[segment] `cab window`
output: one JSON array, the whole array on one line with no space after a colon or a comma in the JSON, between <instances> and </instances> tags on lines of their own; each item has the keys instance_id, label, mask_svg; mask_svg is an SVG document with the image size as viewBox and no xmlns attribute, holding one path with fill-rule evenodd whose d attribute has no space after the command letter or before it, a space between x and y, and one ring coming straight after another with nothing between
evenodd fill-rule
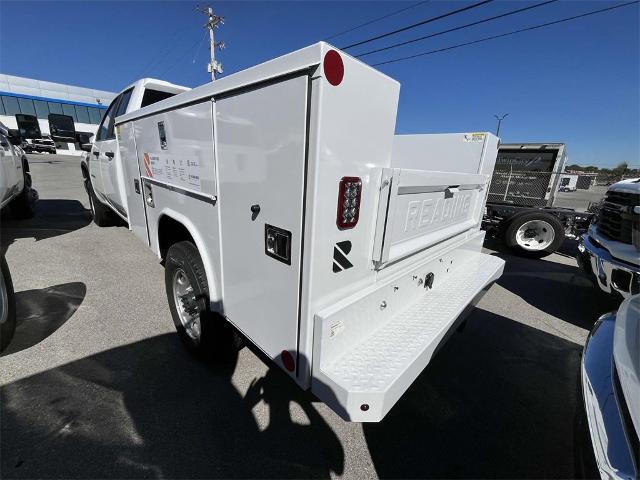
<instances>
[{"instance_id":1,"label":"cab window","mask_svg":"<svg viewBox=\"0 0 640 480\"><path fill-rule=\"evenodd\" d=\"M127 109L132 93L133 89L129 89L121 94L121 100L118 106L115 116L116 117L123 115L126 113Z\"/></svg>"},{"instance_id":2,"label":"cab window","mask_svg":"<svg viewBox=\"0 0 640 480\"><path fill-rule=\"evenodd\" d=\"M120 100L120 96L118 96L110 105L107 110L98 129L96 137L96 141L100 141L115 138L113 126L115 117L114 112Z\"/></svg>"},{"instance_id":3,"label":"cab window","mask_svg":"<svg viewBox=\"0 0 640 480\"><path fill-rule=\"evenodd\" d=\"M160 101L171 97L175 95L175 93L165 92L148 88L144 90L143 98L141 104L142 108L149 105L156 103Z\"/></svg>"}]
</instances>

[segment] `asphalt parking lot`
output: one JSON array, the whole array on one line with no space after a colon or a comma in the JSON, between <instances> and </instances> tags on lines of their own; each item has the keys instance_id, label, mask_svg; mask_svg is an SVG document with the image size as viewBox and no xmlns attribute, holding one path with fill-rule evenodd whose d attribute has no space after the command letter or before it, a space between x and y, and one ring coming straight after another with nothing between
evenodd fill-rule
<instances>
[{"instance_id":1,"label":"asphalt parking lot","mask_svg":"<svg viewBox=\"0 0 640 480\"><path fill-rule=\"evenodd\" d=\"M582 212L586 211L589 205L593 203L599 203L604 196L608 187L601 185L596 185L587 190L578 190L571 192L557 192L555 204L557 206L572 208L578 211Z\"/></svg>"},{"instance_id":2,"label":"asphalt parking lot","mask_svg":"<svg viewBox=\"0 0 640 480\"><path fill-rule=\"evenodd\" d=\"M456 332L382 423L374 424L347 423L247 348L223 362L206 365L195 360L182 348L173 327L164 292L163 269L156 257L123 226L99 228L91 222L77 157L32 154L30 160L34 183L40 194L37 216L27 221L2 220L2 239L17 294L18 325L14 341L0 357L2 478L202 478L206 477L487 478L565 478L574 476L574 450L584 440L574 436L574 417L581 400L577 384L581 348L592 325L599 315L616 307L580 274L573 256L576 243L568 242L560 253L541 260L522 259L501 251L490 241L486 250L507 260L505 275L489 290L460 333Z\"/></svg>"}]
</instances>

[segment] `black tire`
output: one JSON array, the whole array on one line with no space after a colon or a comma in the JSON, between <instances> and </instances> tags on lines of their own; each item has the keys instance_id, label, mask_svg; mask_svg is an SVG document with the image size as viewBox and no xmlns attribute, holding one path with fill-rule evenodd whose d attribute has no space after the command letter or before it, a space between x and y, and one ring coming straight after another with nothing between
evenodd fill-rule
<instances>
[{"instance_id":1,"label":"black tire","mask_svg":"<svg viewBox=\"0 0 640 480\"><path fill-rule=\"evenodd\" d=\"M85 176L85 188L89 198L91 214L94 222L97 226L102 227L111 226L113 223L113 218L109 208L102 203L97 197L93 189L90 179Z\"/></svg>"},{"instance_id":2,"label":"black tire","mask_svg":"<svg viewBox=\"0 0 640 480\"><path fill-rule=\"evenodd\" d=\"M2 277L0 281L0 302L3 302L0 306L0 315L2 315L0 326L0 351L3 351L10 343L14 335L16 326L16 317L15 296L12 281L7 263L3 254L0 259L0 268Z\"/></svg>"},{"instance_id":3,"label":"black tire","mask_svg":"<svg viewBox=\"0 0 640 480\"><path fill-rule=\"evenodd\" d=\"M23 178L24 184L23 189L17 197L13 199L10 205L11 214L14 218L21 219L31 218L35 212L35 203L37 199L37 194L32 188L32 180L27 161L23 159Z\"/></svg>"},{"instance_id":4,"label":"black tire","mask_svg":"<svg viewBox=\"0 0 640 480\"><path fill-rule=\"evenodd\" d=\"M504 235L503 239L506 245L515 253L521 256L532 258L541 258L549 255L559 249L564 240L564 227L558 218L551 214L541 211L532 210L517 214L508 221L504 230ZM533 220L537 220L545 222L553 229L553 240L547 247L542 250L529 250L519 244L517 240L517 232L524 224Z\"/></svg>"},{"instance_id":5,"label":"black tire","mask_svg":"<svg viewBox=\"0 0 640 480\"><path fill-rule=\"evenodd\" d=\"M211 311L208 284L203 263L196 246L191 241L182 241L172 245L167 252L165 263L165 283L168 302L175 327L183 343L193 354L202 359L207 359L218 356L224 356L231 352L236 352L242 343L240 337L222 315ZM174 279L178 272L185 274L193 290L193 297L186 301L192 301L192 306L196 308L199 322L199 336L195 337L187 331L178 311L181 307L176 304L174 293Z\"/></svg>"}]
</instances>

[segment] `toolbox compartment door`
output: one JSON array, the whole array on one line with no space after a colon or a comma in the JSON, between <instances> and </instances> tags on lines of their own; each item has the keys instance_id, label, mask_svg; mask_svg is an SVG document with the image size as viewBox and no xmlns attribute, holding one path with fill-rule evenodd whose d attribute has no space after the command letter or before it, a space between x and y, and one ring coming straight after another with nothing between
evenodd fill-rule
<instances>
[{"instance_id":1,"label":"toolbox compartment door","mask_svg":"<svg viewBox=\"0 0 640 480\"><path fill-rule=\"evenodd\" d=\"M481 207L484 203L487 175L466 173L437 172L402 169L383 169L378 214L374 244L373 261L376 269L380 269L387 265L451 238L477 226L481 218Z\"/></svg>"},{"instance_id":2,"label":"toolbox compartment door","mask_svg":"<svg viewBox=\"0 0 640 480\"><path fill-rule=\"evenodd\" d=\"M223 309L225 316L257 346L293 374L295 369L289 360L297 355L300 286L304 202L308 76L303 75L216 100L216 125L222 264Z\"/></svg>"}]
</instances>

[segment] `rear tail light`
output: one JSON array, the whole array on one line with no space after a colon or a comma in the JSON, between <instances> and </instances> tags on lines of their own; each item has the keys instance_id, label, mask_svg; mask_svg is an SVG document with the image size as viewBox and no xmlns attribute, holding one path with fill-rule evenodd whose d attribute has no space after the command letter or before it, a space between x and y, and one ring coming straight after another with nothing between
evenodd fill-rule
<instances>
[{"instance_id":1,"label":"rear tail light","mask_svg":"<svg viewBox=\"0 0 640 480\"><path fill-rule=\"evenodd\" d=\"M360 203L361 199L362 183L361 179L357 177L344 177L340 180L337 211L337 218L336 222L339 229L343 230L355 227L359 218Z\"/></svg>"}]
</instances>

